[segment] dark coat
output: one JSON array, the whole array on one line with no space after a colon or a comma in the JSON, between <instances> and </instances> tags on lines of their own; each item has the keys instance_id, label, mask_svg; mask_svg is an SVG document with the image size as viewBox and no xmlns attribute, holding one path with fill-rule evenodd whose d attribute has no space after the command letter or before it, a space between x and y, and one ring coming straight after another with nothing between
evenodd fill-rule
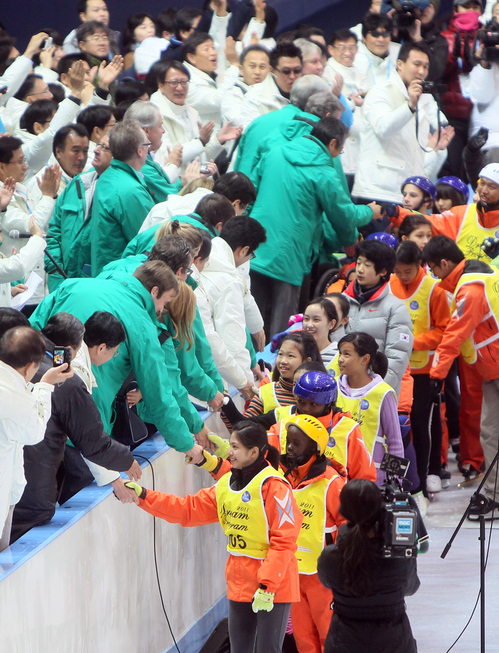
<instances>
[{"instance_id":1,"label":"dark coat","mask_svg":"<svg viewBox=\"0 0 499 653\"><path fill-rule=\"evenodd\" d=\"M52 413L48 423L43 441L36 445L24 447L24 463L27 485L20 502L16 505L13 522L20 526L24 524L29 525L25 531L33 526L45 524L51 520L54 514L58 497L58 471L64 456L67 437L77 450L89 460L108 469L119 472L128 470L133 463L134 457L126 446L114 440L105 433L99 411L81 378L75 374L61 385L57 385L52 394ZM32 382L36 383L52 364L52 358L48 352ZM53 352L53 344L47 341L47 351Z\"/></svg>"},{"instance_id":2,"label":"dark coat","mask_svg":"<svg viewBox=\"0 0 499 653\"><path fill-rule=\"evenodd\" d=\"M360 653L364 651L371 653L416 653L417 648L405 609L404 597L415 593L420 584L417 574L415 558L388 559L380 557L373 571L372 584L368 596L346 591L343 571L336 544L324 549L318 560L318 572L321 583L326 587L332 589L334 598L334 612L325 646L324 653ZM349 527L343 525L339 533L339 540L344 529Z\"/></svg>"}]
</instances>

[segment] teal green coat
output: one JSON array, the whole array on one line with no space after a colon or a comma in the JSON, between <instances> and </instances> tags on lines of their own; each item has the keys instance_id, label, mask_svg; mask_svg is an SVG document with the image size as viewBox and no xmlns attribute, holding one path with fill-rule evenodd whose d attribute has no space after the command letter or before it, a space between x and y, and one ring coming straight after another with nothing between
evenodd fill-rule
<instances>
[{"instance_id":1,"label":"teal green coat","mask_svg":"<svg viewBox=\"0 0 499 653\"><path fill-rule=\"evenodd\" d=\"M303 113L298 107L290 103L281 109L260 116L251 122L244 132L239 142L237 158L234 166L234 170L243 172L250 177L256 162L257 153L260 143L266 140L269 134L278 128L283 124L287 124L293 119L295 115Z\"/></svg>"},{"instance_id":2,"label":"teal green coat","mask_svg":"<svg viewBox=\"0 0 499 653\"><path fill-rule=\"evenodd\" d=\"M91 214L91 254L92 276L96 277L106 264L121 257L127 245L136 235L149 212L155 204L143 177L127 164L113 159L109 168L102 174L97 182Z\"/></svg>"},{"instance_id":3,"label":"teal green coat","mask_svg":"<svg viewBox=\"0 0 499 653\"><path fill-rule=\"evenodd\" d=\"M287 122L283 122L278 128L273 130L268 136L259 143L253 161L252 173L260 160L272 149L279 148L293 141L301 136L310 135L314 125L320 120L318 116L299 110L297 114ZM333 228L325 214L323 214L322 225L318 225L318 236L314 240L318 247L313 253L307 273L309 272L315 259L319 258L319 263L332 263L331 257L332 253L341 249L341 244ZM349 197L350 193L342 165L340 156L332 158L332 163L345 192Z\"/></svg>"},{"instance_id":4,"label":"teal green coat","mask_svg":"<svg viewBox=\"0 0 499 653\"><path fill-rule=\"evenodd\" d=\"M223 391L223 383L214 364L209 345L207 341L203 326L196 307L196 318L193 325L194 335L194 342L192 347L188 350L180 345L179 341L175 339L175 329L168 315L164 315L164 322L173 339L168 339L163 345L166 363L174 376L178 379L178 383L172 383L172 392L188 425L195 423L199 426L199 413L193 406L187 395L190 394L196 398L205 401L211 401L216 395L220 385ZM141 254L117 260L108 264L98 278L107 278L115 271L124 271L132 274L147 258L145 254ZM198 348L197 344L198 338L207 342L205 347ZM202 419L201 424L194 433L198 432L203 428ZM215 375L208 374L208 370L215 371ZM198 351L202 351L203 355L198 357ZM159 322L157 327L161 330L162 326ZM206 348L209 355L209 361L206 356Z\"/></svg>"},{"instance_id":5,"label":"teal green coat","mask_svg":"<svg viewBox=\"0 0 499 653\"><path fill-rule=\"evenodd\" d=\"M178 194L182 187L181 179L179 178L175 184L171 184L167 175L158 163L155 162L149 154L146 161L146 162L141 171L148 189L153 197L155 203L164 202L170 194Z\"/></svg>"},{"instance_id":6,"label":"teal green coat","mask_svg":"<svg viewBox=\"0 0 499 653\"><path fill-rule=\"evenodd\" d=\"M36 329L43 328L51 316L59 312L69 312L84 322L97 310L109 311L121 321L125 329L127 339L120 346L119 355L103 365L92 368L99 386L93 390L93 397L100 412L105 430L110 435L114 418L113 410L114 398L132 369L143 396L143 401L151 422L155 424L169 446L181 452L190 450L195 442L172 394L172 384L158 337L158 322L156 318L154 303L150 294L136 278L125 272L114 272L106 279L69 279L63 282L55 292L47 296L39 305L29 320Z\"/></svg>"},{"instance_id":7,"label":"teal green coat","mask_svg":"<svg viewBox=\"0 0 499 653\"><path fill-rule=\"evenodd\" d=\"M302 136L278 149L272 149L259 163L254 173L253 179L257 188L257 199L250 214L267 229L267 241L256 250L256 257L251 264L252 269L267 276L298 286L302 284L303 278L317 254L322 234L322 219L323 212L335 231L342 246L349 246L358 239L357 227L369 223L373 214L369 207L354 205L343 187L333 164L333 159L327 148L313 136Z\"/></svg>"},{"instance_id":8,"label":"teal green coat","mask_svg":"<svg viewBox=\"0 0 499 653\"><path fill-rule=\"evenodd\" d=\"M156 242L156 233L162 224L158 224L153 226L146 230L137 234L128 244L123 253L122 257L132 256L150 251ZM176 220L180 222L190 224L209 233L212 238L215 234L201 222L192 216L197 214L193 214L191 215L177 215L172 217L169 221Z\"/></svg>"},{"instance_id":9,"label":"teal green coat","mask_svg":"<svg viewBox=\"0 0 499 653\"><path fill-rule=\"evenodd\" d=\"M86 202L85 187L95 181L97 174L94 169L72 179L56 202L53 214L49 222L47 245L46 249L70 278L85 276L82 271L84 265L91 263L90 242L90 215L86 216ZM46 255L45 260L45 268L48 274L48 287L50 292L54 291L63 280L50 260Z\"/></svg>"}]
</instances>

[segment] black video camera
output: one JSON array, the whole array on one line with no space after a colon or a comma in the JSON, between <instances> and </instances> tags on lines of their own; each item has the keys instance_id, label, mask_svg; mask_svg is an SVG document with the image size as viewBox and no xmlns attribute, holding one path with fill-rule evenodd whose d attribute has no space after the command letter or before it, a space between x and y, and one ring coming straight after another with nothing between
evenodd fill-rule
<instances>
[{"instance_id":1,"label":"black video camera","mask_svg":"<svg viewBox=\"0 0 499 653\"><path fill-rule=\"evenodd\" d=\"M400 29L409 30L414 28L417 17L416 10L423 10L430 4L428 0L399 0L400 7L397 7L394 18L395 25Z\"/></svg>"},{"instance_id":2,"label":"black video camera","mask_svg":"<svg viewBox=\"0 0 499 653\"><path fill-rule=\"evenodd\" d=\"M409 558L417 556L418 529L419 515L417 510L412 506L410 494L402 490L402 480L405 476L409 465L409 460L385 453L380 466L381 470L386 472L386 479L381 489L383 497L383 509L378 524L378 532L383 540L383 557L388 558Z\"/></svg>"},{"instance_id":3,"label":"black video camera","mask_svg":"<svg viewBox=\"0 0 499 653\"><path fill-rule=\"evenodd\" d=\"M477 30L476 39L482 43L484 47L482 56L488 63L499 62L499 49L494 46L499 45L499 24L495 18L487 23L483 29Z\"/></svg>"}]
</instances>

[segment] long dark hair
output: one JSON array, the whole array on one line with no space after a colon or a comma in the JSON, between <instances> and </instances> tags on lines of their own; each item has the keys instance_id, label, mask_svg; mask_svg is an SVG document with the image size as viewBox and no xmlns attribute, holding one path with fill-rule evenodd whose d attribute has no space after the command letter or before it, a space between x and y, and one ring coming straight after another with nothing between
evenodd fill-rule
<instances>
[{"instance_id":1,"label":"long dark hair","mask_svg":"<svg viewBox=\"0 0 499 653\"><path fill-rule=\"evenodd\" d=\"M315 339L309 334L302 331L292 331L284 336L279 346L280 349L285 341L292 341L297 345L304 360L310 358L312 361L323 362ZM280 379L280 373L275 365L272 375L272 380L275 382Z\"/></svg>"},{"instance_id":2,"label":"long dark hair","mask_svg":"<svg viewBox=\"0 0 499 653\"><path fill-rule=\"evenodd\" d=\"M356 478L348 482L341 491L340 498L340 512L347 521L348 529L344 529L338 539L337 548L344 577L344 588L358 595L364 595L369 592L373 576L376 572L376 565L380 558L380 551L375 541L370 538L368 534L374 527L380 516L382 507L382 497L380 489L373 482L366 479Z\"/></svg>"},{"instance_id":3,"label":"long dark hair","mask_svg":"<svg viewBox=\"0 0 499 653\"><path fill-rule=\"evenodd\" d=\"M233 433L245 448L250 449L256 446L259 450L261 455L264 455L270 464L277 470L279 467L279 459L280 455L278 450L273 446L268 444L268 439L267 432L263 426L250 420L243 420L234 425Z\"/></svg>"},{"instance_id":4,"label":"long dark hair","mask_svg":"<svg viewBox=\"0 0 499 653\"><path fill-rule=\"evenodd\" d=\"M335 330L338 325L339 319L336 307L333 302L330 301L324 297L318 297L308 302L305 311L310 306L315 305L319 305L323 310L325 314L328 321L335 320L335 326L329 330L329 336Z\"/></svg>"},{"instance_id":5,"label":"long dark hair","mask_svg":"<svg viewBox=\"0 0 499 653\"><path fill-rule=\"evenodd\" d=\"M338 344L338 350L343 343L351 343L359 356L363 358L367 353L370 357L368 372L371 371L375 374L379 374L384 379L388 369L388 361L386 356L378 350L378 345L372 336L364 332L353 332L342 337Z\"/></svg>"}]
</instances>

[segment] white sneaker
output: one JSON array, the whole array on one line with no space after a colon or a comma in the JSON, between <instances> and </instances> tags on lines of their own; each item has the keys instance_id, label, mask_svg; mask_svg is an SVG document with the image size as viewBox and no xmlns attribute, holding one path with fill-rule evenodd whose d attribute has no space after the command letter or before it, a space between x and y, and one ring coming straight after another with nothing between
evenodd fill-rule
<instances>
[{"instance_id":1,"label":"white sneaker","mask_svg":"<svg viewBox=\"0 0 499 653\"><path fill-rule=\"evenodd\" d=\"M427 475L427 491L430 493L439 493L442 489L442 483L441 479L438 475L434 474Z\"/></svg>"},{"instance_id":2,"label":"white sneaker","mask_svg":"<svg viewBox=\"0 0 499 653\"><path fill-rule=\"evenodd\" d=\"M422 491L412 496L415 500L419 510L422 519L426 518L429 500L424 496Z\"/></svg>"}]
</instances>

